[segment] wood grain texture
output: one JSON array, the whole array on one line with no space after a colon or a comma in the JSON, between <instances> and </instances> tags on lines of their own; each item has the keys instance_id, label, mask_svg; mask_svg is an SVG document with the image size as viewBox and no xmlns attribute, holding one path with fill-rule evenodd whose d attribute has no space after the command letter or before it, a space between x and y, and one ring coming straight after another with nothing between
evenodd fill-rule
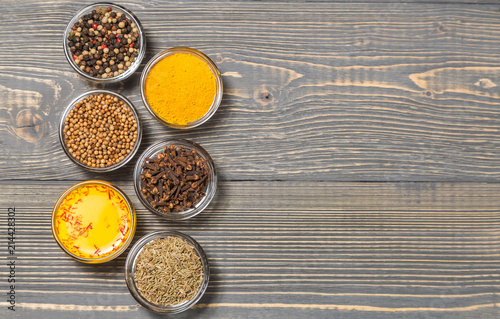
<instances>
[{"instance_id":1,"label":"wood grain texture","mask_svg":"<svg viewBox=\"0 0 500 319\"><path fill-rule=\"evenodd\" d=\"M50 214L57 197L68 187L81 180L99 178L118 184L131 198L138 212L138 226L134 242L147 232L173 228L193 236L204 247L212 267L209 289L197 306L176 318L361 318L378 319L477 318L491 319L500 317L500 35L499 2L490 0L381 1L120 1L140 18L146 30L148 52L137 74L123 83L105 86L126 95L137 107L145 130L140 152L157 140L172 136L190 139L202 145L213 156L221 182L214 202L198 217L181 223L164 222L143 208L134 193L131 180L134 162L111 174L96 174L83 171L65 157L58 140L58 120L65 106L80 93L103 86L87 83L75 74L65 60L62 50L62 33L72 14L90 1L0 1L2 14L0 56L0 237L7 237L7 208L16 207L16 313L7 313L5 299L0 300L0 318L161 318L138 306L127 290L123 274L126 255L103 265L86 265L73 261L59 249L50 232ZM210 121L191 131L178 131L161 126L147 112L140 99L138 83L143 66L157 51L176 46L188 46L201 50L215 61L223 75L224 95L221 107ZM8 267L0 265L0 291L6 296ZM5 262L8 252L6 239L0 255Z\"/></svg>"},{"instance_id":2,"label":"wood grain texture","mask_svg":"<svg viewBox=\"0 0 500 319\"><path fill-rule=\"evenodd\" d=\"M131 198L137 210L138 226L134 242L147 232L164 229L176 229L192 235L205 248L211 267L211 279L207 293L195 308L177 317L184 318L441 318L495 318L499 317L500 261L500 185L483 183L362 183L233 181L221 183L215 202L204 212L188 222L172 223L163 221L141 207L129 182L117 183ZM52 238L49 219L52 207L59 194L72 184L71 180L58 182L0 183L4 196L0 197L0 233L6 234L6 207L16 207L16 216L18 279L18 318L26 318L42 312L44 318L136 318L157 317L138 306L127 290L123 273L125 254L117 260L101 265L87 265L76 262L65 256Z\"/></svg>"},{"instance_id":3,"label":"wood grain texture","mask_svg":"<svg viewBox=\"0 0 500 319\"><path fill-rule=\"evenodd\" d=\"M148 50L145 62L160 50L175 46L190 46L203 51L217 63L223 76L225 88L223 102L215 117L199 128L188 131L177 131L163 127L147 113L139 97L139 72L125 83L107 86L130 98L138 107L144 126L143 150L154 141L169 136L188 138L204 146L214 159L223 180L301 180L306 173L308 180L344 181L500 181L500 139L498 128L500 124L500 32L499 5L450 2L437 4L413 2L409 3L390 2L373 5L354 3L257 2L249 1L202 2L192 1L178 2L150 1L121 3L133 10L143 23L147 33ZM68 160L60 147L57 135L59 117L66 104L77 95L97 86L85 82L75 74L65 60L62 51L62 32L71 15L84 4L67 1L36 1L20 10L14 2L1 2L0 7L4 13L0 31L4 36L0 50L0 140L0 179L75 180L97 176L81 170ZM105 176L115 180L130 180L133 163L119 171Z\"/></svg>"}]
</instances>

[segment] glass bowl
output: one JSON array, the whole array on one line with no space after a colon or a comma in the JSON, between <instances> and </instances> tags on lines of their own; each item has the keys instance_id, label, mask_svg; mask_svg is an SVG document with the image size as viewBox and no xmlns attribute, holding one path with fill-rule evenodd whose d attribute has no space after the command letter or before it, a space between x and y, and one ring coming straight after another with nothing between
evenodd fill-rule
<instances>
[{"instance_id":1,"label":"glass bowl","mask_svg":"<svg viewBox=\"0 0 500 319\"><path fill-rule=\"evenodd\" d=\"M208 121L216 112L222 100L223 90L223 83L221 75L216 65L208 56L197 50L185 47L176 47L174 48L168 49L161 52L154 56L148 63L143 70L140 81L140 91L143 102L150 114L161 123L167 126L178 129L188 129L196 127ZM205 62L213 74L216 82L216 92L212 104L207 112L200 118L185 125L182 125L174 123L169 123L163 119L152 109L147 100L145 89L146 81L149 74L154 65L166 57L178 53L182 53L189 54L196 57Z\"/></svg>"},{"instance_id":2,"label":"glass bowl","mask_svg":"<svg viewBox=\"0 0 500 319\"><path fill-rule=\"evenodd\" d=\"M67 156L76 164L88 170L96 172L107 172L115 170L123 166L132 159L139 148L142 137L142 127L138 112L132 103L122 95L108 90L93 90L82 94L71 101L62 114L59 125L59 139L62 147ZM71 109L73 109L78 102L91 95L92 94L97 95L101 94L110 95L124 101L132 111L132 112L137 123L137 140L131 152L121 161L111 166L102 168L96 168L85 165L76 160L71 154L64 141L64 134L65 120Z\"/></svg>"},{"instance_id":3,"label":"glass bowl","mask_svg":"<svg viewBox=\"0 0 500 319\"><path fill-rule=\"evenodd\" d=\"M181 232L171 230L169 231L159 231L147 234L138 240L129 251L125 264L125 279L130 292L140 305L152 311L160 313L178 313L187 310L199 301L208 287L210 272L208 260L202 247L191 237ZM202 264L203 276L203 280L197 293L192 299L176 305L168 306L163 306L152 303L147 300L141 295L136 286L135 279L136 261L144 246L154 240L161 238L172 237L170 236L182 238L193 247L200 258Z\"/></svg>"},{"instance_id":4,"label":"glass bowl","mask_svg":"<svg viewBox=\"0 0 500 319\"><path fill-rule=\"evenodd\" d=\"M189 219L201 213L210 203L214 197L217 186L217 177L215 165L210 155L199 145L193 142L183 139L170 138L155 143L146 149L137 160L134 171L134 187L138 198L145 207L155 214L167 220L172 220L172 221ZM143 162L148 158L152 158L163 151L164 147L172 145L172 144L178 147L182 145L187 150L194 149L201 158L205 160L210 170L209 180L205 190L205 195L194 207L182 212L178 212L164 213L154 208L145 198L141 191L141 179L140 175L143 171L142 166Z\"/></svg>"},{"instance_id":5,"label":"glass bowl","mask_svg":"<svg viewBox=\"0 0 500 319\"><path fill-rule=\"evenodd\" d=\"M94 3L79 10L68 23L65 30L63 40L63 46L65 55L68 62L76 72L87 80L98 83L115 83L124 80L132 75L139 67L146 53L146 43L145 34L138 18L129 10L122 6L112 3L100 2L98 3ZM68 45L68 36L72 30L72 26L83 16L90 13L99 7L109 8L110 6L115 11L123 14L136 25L140 37L139 41L140 45L138 55L135 60L127 70L117 76L103 79L91 76L81 70L74 62L72 53Z\"/></svg>"},{"instance_id":6,"label":"glass bowl","mask_svg":"<svg viewBox=\"0 0 500 319\"><path fill-rule=\"evenodd\" d=\"M55 240L61 249L70 257L78 261L85 263L103 263L114 259L121 255L127 248L131 242L134 236L136 227L136 215L132 203L126 194L118 187L108 182L97 180L87 180L76 184L68 188L57 200L52 211L51 224L52 233ZM72 246L71 249L61 236L59 226L61 222L76 221L79 225L80 223L87 224L83 219L82 215L68 217L64 211L60 216L58 213L60 206L66 204L65 200L72 200L78 198L73 191L81 188L83 193L85 193L84 186L96 186L101 188L101 192L105 190L104 199L108 205L112 198L116 198L114 205L124 205L130 222L128 231L123 237L119 238L121 242L120 246L115 250L116 241L111 247L113 247L110 253L101 257L95 258L86 257L82 251L80 255L71 251L72 247L76 248L76 251L83 247ZM104 221L91 213L87 218L93 221L89 224L90 230L85 238L89 238L90 231L98 232L103 232L103 227L99 227L98 223ZM91 204L102 207L102 201L94 200ZM111 242L117 238L115 237L104 244L109 247ZM93 235L95 241L97 237L102 239L102 233L98 235ZM118 195L114 196L108 191L111 190ZM118 231L122 231L120 225L117 225ZM84 207L88 207L91 202L87 202ZM109 234L109 224L105 231ZM70 206L74 207L78 200ZM93 198L99 197L92 193ZM107 210L110 206L105 206ZM105 212L109 215L109 210ZM90 239L85 240L90 241Z\"/></svg>"}]
</instances>

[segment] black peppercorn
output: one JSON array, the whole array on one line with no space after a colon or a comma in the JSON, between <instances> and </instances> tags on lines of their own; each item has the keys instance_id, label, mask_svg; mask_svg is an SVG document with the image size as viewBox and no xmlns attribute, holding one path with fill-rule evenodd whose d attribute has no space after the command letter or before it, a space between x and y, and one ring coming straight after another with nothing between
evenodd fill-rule
<instances>
[{"instance_id":1,"label":"black peppercorn","mask_svg":"<svg viewBox=\"0 0 500 319\"><path fill-rule=\"evenodd\" d=\"M134 56L138 56L139 43L139 36L137 32L133 32L135 26L124 13L118 14L113 8L98 8L90 13L84 15L73 25L72 30L67 38L68 49L78 62L80 69L91 76L95 76L99 78L109 78L122 73L130 68L131 63L135 63L130 58ZM108 33L111 29L114 33ZM106 23L101 22L105 19Z\"/></svg>"}]
</instances>

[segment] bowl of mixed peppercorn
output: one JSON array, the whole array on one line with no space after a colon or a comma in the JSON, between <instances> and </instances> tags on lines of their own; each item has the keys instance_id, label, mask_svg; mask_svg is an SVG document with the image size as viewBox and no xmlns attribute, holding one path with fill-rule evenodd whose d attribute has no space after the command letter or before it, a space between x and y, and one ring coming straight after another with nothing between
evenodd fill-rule
<instances>
[{"instance_id":1,"label":"bowl of mixed peppercorn","mask_svg":"<svg viewBox=\"0 0 500 319\"><path fill-rule=\"evenodd\" d=\"M194 217L204 210L210 203L216 194L217 178L214 162L206 150L196 143L184 139L170 138L153 144L142 153L137 162L134 171L134 187L137 195L144 206L157 215L168 220L183 220Z\"/></svg>"},{"instance_id":2,"label":"bowl of mixed peppercorn","mask_svg":"<svg viewBox=\"0 0 500 319\"><path fill-rule=\"evenodd\" d=\"M109 3L96 3L80 10L67 25L64 35L64 50L66 58L75 71L86 79L94 82L105 83L112 83L124 80L133 74L139 66L145 54L146 44L143 31L140 23L133 13L124 7Z\"/></svg>"}]
</instances>

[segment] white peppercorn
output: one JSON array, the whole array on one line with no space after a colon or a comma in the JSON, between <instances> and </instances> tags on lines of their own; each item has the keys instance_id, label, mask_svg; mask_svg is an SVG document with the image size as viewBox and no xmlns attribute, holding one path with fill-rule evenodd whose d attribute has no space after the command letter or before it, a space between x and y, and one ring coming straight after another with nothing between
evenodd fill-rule
<instances>
[{"instance_id":1,"label":"white peppercorn","mask_svg":"<svg viewBox=\"0 0 500 319\"><path fill-rule=\"evenodd\" d=\"M105 68L122 63L123 67L120 70L127 70L126 61L132 61L132 57L137 57L140 46L140 36L132 29L138 29L136 24L132 23L131 18L111 7L102 8L98 7L90 13L83 15L72 27L69 33L66 44L71 52L75 65L90 76L98 78L107 78L115 76L121 73L117 67L116 69L111 68L111 72L105 72ZM97 65L101 67L94 67Z\"/></svg>"}]
</instances>

